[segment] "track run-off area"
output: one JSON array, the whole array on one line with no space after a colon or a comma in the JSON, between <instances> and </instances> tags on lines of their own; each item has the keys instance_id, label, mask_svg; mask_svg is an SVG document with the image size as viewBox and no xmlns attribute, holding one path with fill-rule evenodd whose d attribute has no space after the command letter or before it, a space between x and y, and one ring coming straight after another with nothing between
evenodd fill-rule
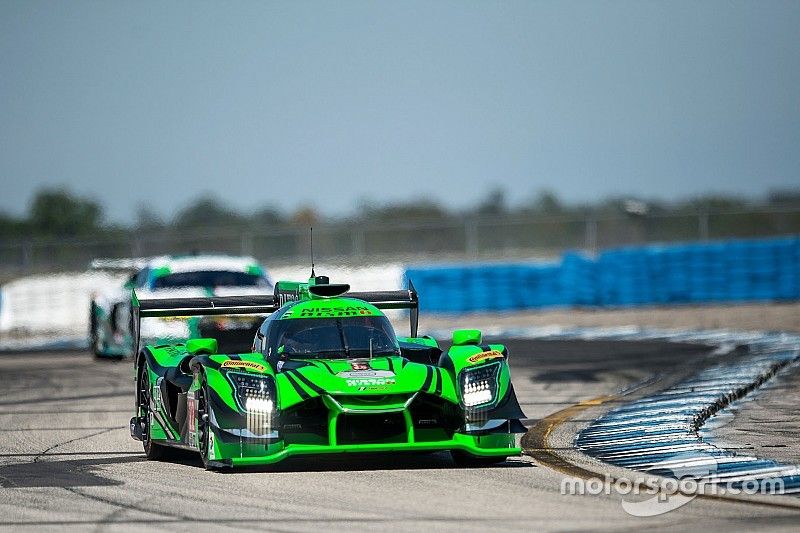
<instances>
[{"instance_id":1,"label":"track run-off area","mask_svg":"<svg viewBox=\"0 0 800 533\"><path fill-rule=\"evenodd\" d=\"M0 356L0 529L163 530L254 529L278 531L391 529L401 531L514 529L595 530L654 527L727 529L754 525L793 530L800 521L800 502L790 495L761 500L699 498L665 514L644 518L625 512L620 494L577 495L561 494L564 477L610 473L615 468L583 456L574 447L574 436L604 412L636 398L668 387L721 362L748 354L713 349L706 345L655 340L538 340L494 337L509 347L513 383L531 431L526 437L530 454L491 468L455 468L447 454L363 456L295 460L265 469L208 473L192 455L176 463L146 461L140 444L129 437L128 423L133 407L133 370L130 361L100 361L83 352L17 353Z\"/></svg>"}]
</instances>

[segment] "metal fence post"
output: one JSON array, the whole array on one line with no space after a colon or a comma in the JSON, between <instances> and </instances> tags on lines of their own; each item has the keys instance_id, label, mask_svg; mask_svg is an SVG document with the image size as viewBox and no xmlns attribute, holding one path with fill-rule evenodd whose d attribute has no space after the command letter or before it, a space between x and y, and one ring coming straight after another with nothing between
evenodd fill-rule
<instances>
[{"instance_id":1,"label":"metal fence post","mask_svg":"<svg viewBox=\"0 0 800 533\"><path fill-rule=\"evenodd\" d=\"M703 241L709 241L709 214L707 211L703 211L698 214L698 226L699 238Z\"/></svg>"},{"instance_id":2,"label":"metal fence post","mask_svg":"<svg viewBox=\"0 0 800 533\"><path fill-rule=\"evenodd\" d=\"M142 245L141 238L137 237L138 236L133 236L131 240L130 248L132 257L142 257L142 250L143 246Z\"/></svg>"},{"instance_id":3,"label":"metal fence post","mask_svg":"<svg viewBox=\"0 0 800 533\"><path fill-rule=\"evenodd\" d=\"M22 258L21 265L23 270L27 270L31 265L33 261L33 243L27 238L22 245Z\"/></svg>"},{"instance_id":4,"label":"metal fence post","mask_svg":"<svg viewBox=\"0 0 800 533\"><path fill-rule=\"evenodd\" d=\"M241 255L245 256L249 256L253 255L253 251L254 237L253 233L249 231L243 231L241 235Z\"/></svg>"},{"instance_id":5,"label":"metal fence post","mask_svg":"<svg viewBox=\"0 0 800 533\"><path fill-rule=\"evenodd\" d=\"M477 222L473 219L470 218L465 221L464 227L465 239L465 254L471 258L476 258L479 253L478 228Z\"/></svg>"},{"instance_id":6,"label":"metal fence post","mask_svg":"<svg viewBox=\"0 0 800 533\"><path fill-rule=\"evenodd\" d=\"M361 227L355 227L351 229L352 251L352 256L355 258L363 258L365 254L365 230Z\"/></svg>"},{"instance_id":7,"label":"metal fence post","mask_svg":"<svg viewBox=\"0 0 800 533\"><path fill-rule=\"evenodd\" d=\"M591 253L596 255L598 247L597 238L597 232L598 226L597 221L594 217L586 218L585 227L585 248Z\"/></svg>"}]
</instances>

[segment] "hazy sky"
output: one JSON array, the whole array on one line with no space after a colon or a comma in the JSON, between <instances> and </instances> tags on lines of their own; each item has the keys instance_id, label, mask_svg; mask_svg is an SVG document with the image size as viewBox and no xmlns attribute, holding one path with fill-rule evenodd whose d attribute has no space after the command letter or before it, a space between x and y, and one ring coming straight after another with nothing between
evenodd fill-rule
<instances>
[{"instance_id":1,"label":"hazy sky","mask_svg":"<svg viewBox=\"0 0 800 533\"><path fill-rule=\"evenodd\" d=\"M311 202L330 215L349 211L362 197L378 201L437 198L463 208L500 184L519 202L546 188L573 202L620 194L672 198L712 191L757 195L770 188L800 187L800 1L758 1L414 2L112 2L0 0L0 211L22 214L37 187L63 185L104 202L111 220L131 221L140 203L168 213L204 191L247 210L273 203L289 210Z\"/></svg>"}]
</instances>

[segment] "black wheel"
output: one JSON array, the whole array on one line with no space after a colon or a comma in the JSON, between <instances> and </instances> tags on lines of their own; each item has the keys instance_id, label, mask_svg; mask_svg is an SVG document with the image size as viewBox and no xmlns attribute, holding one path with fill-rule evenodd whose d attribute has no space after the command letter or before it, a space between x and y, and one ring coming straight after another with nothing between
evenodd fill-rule
<instances>
[{"instance_id":1,"label":"black wheel","mask_svg":"<svg viewBox=\"0 0 800 533\"><path fill-rule=\"evenodd\" d=\"M168 458L170 450L169 448L152 441L150 434L150 423L151 419L150 400L150 390L148 374L144 363L140 365L139 378L137 381L137 414L144 423L142 434L142 441L145 454L149 460L162 460Z\"/></svg>"},{"instance_id":2,"label":"black wheel","mask_svg":"<svg viewBox=\"0 0 800 533\"><path fill-rule=\"evenodd\" d=\"M209 450L212 445L212 432L209 417L209 408L207 386L204 373L202 376L202 386L198 389L197 394L198 424L198 435L199 451L203 465L206 470L212 470L214 469L209 458ZM187 416L193 416L189 412Z\"/></svg>"},{"instance_id":3,"label":"black wheel","mask_svg":"<svg viewBox=\"0 0 800 533\"><path fill-rule=\"evenodd\" d=\"M505 462L507 458L505 457L485 457L477 456L458 450L452 450L450 453L455 464L459 467L487 467Z\"/></svg>"}]
</instances>

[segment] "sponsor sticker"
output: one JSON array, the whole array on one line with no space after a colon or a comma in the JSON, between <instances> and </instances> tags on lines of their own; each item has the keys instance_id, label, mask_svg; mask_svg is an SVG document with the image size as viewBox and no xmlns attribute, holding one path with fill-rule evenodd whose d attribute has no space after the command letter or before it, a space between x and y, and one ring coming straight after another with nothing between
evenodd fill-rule
<instances>
[{"instance_id":1,"label":"sponsor sticker","mask_svg":"<svg viewBox=\"0 0 800 533\"><path fill-rule=\"evenodd\" d=\"M467 360L469 363L474 364L486 360L498 358L504 358L503 354L497 350L491 350L490 351L486 351L470 356Z\"/></svg>"},{"instance_id":2,"label":"sponsor sticker","mask_svg":"<svg viewBox=\"0 0 800 533\"><path fill-rule=\"evenodd\" d=\"M156 380L156 383L152 385L151 390L151 408L154 412L163 408L163 403L161 393L161 382L164 380L161 377Z\"/></svg>"},{"instance_id":3,"label":"sponsor sticker","mask_svg":"<svg viewBox=\"0 0 800 533\"><path fill-rule=\"evenodd\" d=\"M187 429L188 435L187 441L190 446L197 448L197 408L196 399L193 392L189 392L187 396L188 430Z\"/></svg>"},{"instance_id":4,"label":"sponsor sticker","mask_svg":"<svg viewBox=\"0 0 800 533\"><path fill-rule=\"evenodd\" d=\"M160 345L155 348L163 349L168 355L172 356L185 355L186 352L181 350L174 345Z\"/></svg>"},{"instance_id":5,"label":"sponsor sticker","mask_svg":"<svg viewBox=\"0 0 800 533\"><path fill-rule=\"evenodd\" d=\"M299 291L295 290L280 289L277 291L279 304L281 306L290 301L295 301L299 299Z\"/></svg>"},{"instance_id":6,"label":"sponsor sticker","mask_svg":"<svg viewBox=\"0 0 800 533\"><path fill-rule=\"evenodd\" d=\"M304 307L300 309L295 309L291 311L291 318L330 318L341 317L364 316L370 316L375 313L368 307L359 305L351 305L343 307L327 307L323 306L317 307Z\"/></svg>"},{"instance_id":7,"label":"sponsor sticker","mask_svg":"<svg viewBox=\"0 0 800 533\"><path fill-rule=\"evenodd\" d=\"M339 372L337 376L347 379L376 378L392 378L395 376L394 372L386 370L359 370L355 371L349 371Z\"/></svg>"},{"instance_id":8,"label":"sponsor sticker","mask_svg":"<svg viewBox=\"0 0 800 533\"><path fill-rule=\"evenodd\" d=\"M352 361L351 364L351 368L355 371L366 371L370 370L369 362L363 361Z\"/></svg>"},{"instance_id":9,"label":"sponsor sticker","mask_svg":"<svg viewBox=\"0 0 800 533\"><path fill-rule=\"evenodd\" d=\"M341 372L337 374L340 377L344 378L348 387L357 387L361 390L367 390L368 387L382 387L394 385L396 381L394 372L382 370L358 370L354 371Z\"/></svg>"},{"instance_id":10,"label":"sponsor sticker","mask_svg":"<svg viewBox=\"0 0 800 533\"><path fill-rule=\"evenodd\" d=\"M378 390L383 391L391 389L391 384L387 384L389 385L379 386L359 386L358 389L359 392L368 391L374 391ZM392 384L394 384L393 381Z\"/></svg>"},{"instance_id":11,"label":"sponsor sticker","mask_svg":"<svg viewBox=\"0 0 800 533\"><path fill-rule=\"evenodd\" d=\"M384 387L393 385L396 383L394 378L366 378L362 379L348 379L346 382L348 387L357 387L361 390L367 390L363 387Z\"/></svg>"},{"instance_id":12,"label":"sponsor sticker","mask_svg":"<svg viewBox=\"0 0 800 533\"><path fill-rule=\"evenodd\" d=\"M189 392L187 395L187 413L189 413L189 428L188 428L191 433L195 432L197 427L196 422L196 400L193 392Z\"/></svg>"},{"instance_id":13,"label":"sponsor sticker","mask_svg":"<svg viewBox=\"0 0 800 533\"><path fill-rule=\"evenodd\" d=\"M249 361L237 360L227 360L222 363L221 368L242 368L259 372L264 372L265 368L264 365L257 363Z\"/></svg>"}]
</instances>

